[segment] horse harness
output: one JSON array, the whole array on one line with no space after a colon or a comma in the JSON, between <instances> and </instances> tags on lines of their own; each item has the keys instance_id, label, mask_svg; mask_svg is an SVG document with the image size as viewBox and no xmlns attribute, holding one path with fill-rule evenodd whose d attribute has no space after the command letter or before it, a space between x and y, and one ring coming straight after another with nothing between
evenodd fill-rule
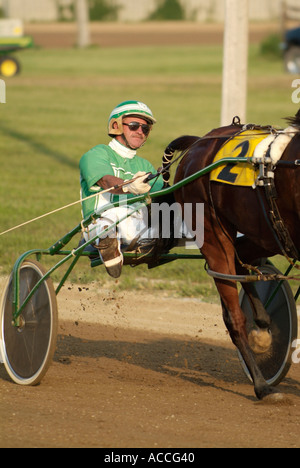
<instances>
[{"instance_id":1,"label":"horse harness","mask_svg":"<svg viewBox=\"0 0 300 468\"><path fill-rule=\"evenodd\" d=\"M275 176L275 171L278 166L289 167L296 168L300 166L300 160L290 161L279 161L281 160L274 161L270 155L272 147L278 136L283 133L270 128L270 132L275 132L275 137L271 141L265 153L261 157L253 158L253 163L259 166L259 175L256 181L254 188L263 187L267 204L267 208L264 202L260 190L256 190L264 216L282 253L288 260L293 259L294 261L299 260L299 253L281 216L277 203L278 196L274 180ZM282 150L280 157L281 157L286 147L292 138L292 136L289 141L287 139L285 146ZM252 126L252 128L265 128L263 127L257 127ZM295 129L293 135L293 137L297 131Z\"/></svg>"},{"instance_id":2,"label":"horse harness","mask_svg":"<svg viewBox=\"0 0 300 468\"><path fill-rule=\"evenodd\" d=\"M233 138L240 134L246 130L254 130L266 132L267 137L264 144L265 148L260 150L252 159L252 163L259 168L259 175L253 187L255 189L260 187L264 187L265 198L264 202L260 189L256 191L266 221L282 254L291 262L290 259L299 260L299 252L294 243L282 218L276 201L278 197L274 180L276 168L280 166L296 168L300 166L300 160L290 161L281 161L280 159L286 147L296 133L300 133L298 129L291 127L284 131L280 131L271 126L260 126L253 124L241 125L239 117L235 116L232 122L232 126L236 126L240 129L236 134L231 135L229 139ZM169 182L170 176L170 166L183 157L191 147L181 153L178 157L171 162L173 156L175 151L171 147L167 147L163 159L163 163L160 172L163 176L166 186ZM218 138L220 137L208 137L196 138L192 145L196 144L200 140L208 138ZM280 146L280 153L274 157L274 149L277 148L277 153ZM277 144L279 138L284 139L284 143Z\"/></svg>"},{"instance_id":3,"label":"horse harness","mask_svg":"<svg viewBox=\"0 0 300 468\"><path fill-rule=\"evenodd\" d=\"M276 241L281 251L284 256L292 259L299 260L299 253L292 240L288 230L282 218L276 201L278 197L273 177L266 177L260 180L264 188L265 195L268 207L269 217L266 212L266 208L260 192L258 189L257 194L266 220L274 235Z\"/></svg>"}]
</instances>

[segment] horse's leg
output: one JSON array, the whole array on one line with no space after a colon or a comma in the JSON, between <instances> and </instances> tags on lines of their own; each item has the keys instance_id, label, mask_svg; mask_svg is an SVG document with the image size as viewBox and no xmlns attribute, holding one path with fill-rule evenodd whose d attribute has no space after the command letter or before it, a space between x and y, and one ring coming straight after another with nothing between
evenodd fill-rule
<instances>
[{"instance_id":1,"label":"horse's leg","mask_svg":"<svg viewBox=\"0 0 300 468\"><path fill-rule=\"evenodd\" d=\"M242 286L248 297L249 303L252 310L254 322L256 326L250 331L248 335L248 339L251 349L257 354L261 354L266 352L270 349L272 342L272 336L270 332L271 318L267 313L258 295L254 283L243 283Z\"/></svg>"},{"instance_id":2,"label":"horse's leg","mask_svg":"<svg viewBox=\"0 0 300 468\"><path fill-rule=\"evenodd\" d=\"M271 318L267 313L259 297L254 283L241 282L241 284L248 297L249 303L253 313L254 322L258 328L251 331L248 337L250 345L255 353L265 353L270 347L272 342L272 338L269 332L271 322ZM248 264L254 263L254 265L259 267L258 263L261 258L268 257L271 253L260 248L244 237L239 239L236 246L239 257L244 262ZM238 262L236 264L237 273L241 275L250 273ZM255 256L257 260L255 261Z\"/></svg>"},{"instance_id":3,"label":"horse's leg","mask_svg":"<svg viewBox=\"0 0 300 468\"><path fill-rule=\"evenodd\" d=\"M274 393L280 393L275 389L268 386L257 364L254 353L249 343L249 340L246 329L246 319L239 305L239 298L237 286L225 281L216 280L215 282L221 297L224 322L228 330L233 343L240 352L253 380L255 393L258 398L262 399L267 396Z\"/></svg>"},{"instance_id":4,"label":"horse's leg","mask_svg":"<svg viewBox=\"0 0 300 468\"><path fill-rule=\"evenodd\" d=\"M234 312L232 312L232 305L228 306L222 298L223 319L231 337L233 343L239 351L248 369L253 381L255 394L256 394L257 398L261 400L269 395L280 394L278 390L268 385L265 380L258 366L252 349L249 344L249 340L245 328L245 321L242 326L242 320L237 319L238 315Z\"/></svg>"},{"instance_id":5,"label":"horse's leg","mask_svg":"<svg viewBox=\"0 0 300 468\"><path fill-rule=\"evenodd\" d=\"M267 313L256 291L255 284L251 282L252 283L241 283L244 290L248 297L253 313L255 322L257 326L261 329L267 329L270 327L271 321L270 317Z\"/></svg>"},{"instance_id":6,"label":"horse's leg","mask_svg":"<svg viewBox=\"0 0 300 468\"><path fill-rule=\"evenodd\" d=\"M246 328L246 319L239 305L239 297L236 283L229 280L214 279L221 298L223 313L223 319L233 342L240 352L253 380L256 396L260 399L274 393L279 393L273 388L268 386L256 362L254 354L249 344ZM206 222L205 242L201 250L207 261L211 270L230 275L236 274L235 263L235 254L233 245L218 224L213 227Z\"/></svg>"}]
</instances>

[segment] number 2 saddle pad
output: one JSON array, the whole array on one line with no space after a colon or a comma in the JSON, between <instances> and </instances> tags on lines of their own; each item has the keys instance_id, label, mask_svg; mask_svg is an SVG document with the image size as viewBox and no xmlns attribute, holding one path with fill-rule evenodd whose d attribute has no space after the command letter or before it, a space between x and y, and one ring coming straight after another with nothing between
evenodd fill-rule
<instances>
[{"instance_id":1,"label":"number 2 saddle pad","mask_svg":"<svg viewBox=\"0 0 300 468\"><path fill-rule=\"evenodd\" d=\"M227 184L248 187L252 187L257 179L259 172L251 163L227 163L220 166L211 172L210 179L212 181ZM266 138L266 132L255 130L247 130L232 138L224 144L216 155L213 162L216 162L227 157L243 157L247 158L252 157L256 147L260 142Z\"/></svg>"}]
</instances>

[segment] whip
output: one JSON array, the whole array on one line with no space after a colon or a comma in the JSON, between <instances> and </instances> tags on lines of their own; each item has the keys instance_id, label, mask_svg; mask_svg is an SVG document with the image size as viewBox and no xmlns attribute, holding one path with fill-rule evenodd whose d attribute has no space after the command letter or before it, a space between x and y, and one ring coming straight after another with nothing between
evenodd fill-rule
<instances>
[{"instance_id":1,"label":"whip","mask_svg":"<svg viewBox=\"0 0 300 468\"><path fill-rule=\"evenodd\" d=\"M0 237L8 233L18 229L39 220L56 213L66 209L93 198L99 195L99 193L104 194L113 190L119 189L120 188L131 183L140 177L136 177L129 180L127 180L120 184L111 187L105 190L98 192L87 197L76 201L56 209L51 211L32 219L11 228L0 233ZM160 174L154 174L156 175L151 174L151 178L147 177L144 182L151 180Z\"/></svg>"}]
</instances>

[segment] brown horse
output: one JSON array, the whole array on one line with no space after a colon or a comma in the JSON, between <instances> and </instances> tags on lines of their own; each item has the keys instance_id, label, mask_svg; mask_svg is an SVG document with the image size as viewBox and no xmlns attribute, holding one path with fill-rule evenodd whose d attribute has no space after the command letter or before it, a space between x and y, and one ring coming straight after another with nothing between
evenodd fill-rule
<instances>
[{"instance_id":1,"label":"brown horse","mask_svg":"<svg viewBox=\"0 0 300 468\"><path fill-rule=\"evenodd\" d=\"M175 198L182 206L186 203L203 203L205 216L204 224L204 244L200 249L207 262L209 269L226 275L249 274L242 264L255 264L256 259L281 254L284 249L267 218L262 205L267 206L265 187L256 188L231 185L211 181L209 173L175 191ZM240 307L237 284L229 278L214 278L221 300L224 321L233 342L240 352L253 380L255 392L259 400L266 397L277 398L280 394L277 389L270 387L266 382L256 362L254 353L245 326L246 319ZM281 160L291 162L291 165L281 162L275 170L275 185L277 192L277 205L291 242L299 253L300 245L300 171L292 167L296 159L300 157L300 133L295 133L283 154ZM177 168L174 183L182 180L211 164L222 145L243 129L240 123L233 121L232 125L215 129L203 137L183 136L171 142L166 149L167 154L183 150L183 157ZM267 345L271 344L269 331L270 319L256 295L251 283L243 283L243 287L250 296L256 323L262 331L262 337L267 337ZM300 132L300 110L295 118L289 119L290 124ZM195 219L185 220L191 230L196 226ZM239 237L237 233L243 233L244 237Z\"/></svg>"}]
</instances>

